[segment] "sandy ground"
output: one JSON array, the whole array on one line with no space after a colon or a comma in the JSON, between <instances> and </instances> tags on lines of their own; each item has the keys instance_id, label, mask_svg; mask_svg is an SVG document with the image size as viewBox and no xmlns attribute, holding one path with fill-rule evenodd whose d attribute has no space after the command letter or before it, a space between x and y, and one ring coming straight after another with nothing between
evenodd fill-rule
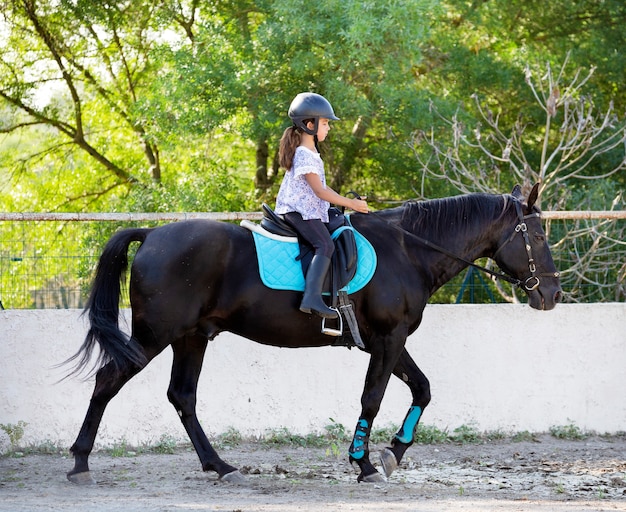
<instances>
[{"instance_id":1,"label":"sandy ground","mask_svg":"<svg viewBox=\"0 0 626 512\"><path fill-rule=\"evenodd\" d=\"M195 452L182 448L174 454L146 454L118 457L96 452L90 459L92 472L98 484L83 487L72 484L64 477L74 462L66 455L33 455L0 458L0 511L165 511L310 512L323 510L338 511L418 511L422 512L477 511L626 511L626 437L594 437L579 441L559 440L544 434L534 441L514 442L509 440L465 445L451 444L417 445L410 448L400 468L383 484L357 484L355 471L336 449L318 448L265 447L251 442L220 451L223 458L247 475L248 485L242 486L219 482L214 474L201 471Z\"/></svg>"}]
</instances>

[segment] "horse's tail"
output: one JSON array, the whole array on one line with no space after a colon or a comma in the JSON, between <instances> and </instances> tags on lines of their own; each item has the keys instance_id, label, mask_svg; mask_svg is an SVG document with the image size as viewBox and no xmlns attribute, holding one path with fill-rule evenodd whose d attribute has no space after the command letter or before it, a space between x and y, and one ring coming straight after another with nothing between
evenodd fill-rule
<instances>
[{"instance_id":1,"label":"horse's tail","mask_svg":"<svg viewBox=\"0 0 626 512\"><path fill-rule=\"evenodd\" d=\"M91 291L83 313L88 315L90 326L85 339L77 353L65 362L69 363L78 360L71 374L80 373L89 365L95 345L99 344L100 352L89 374L90 375L111 361L117 372L129 364L142 368L147 362L143 349L137 341L120 330L119 325L119 301L128 266L128 249L132 242L144 242L151 229L131 228L116 233L108 242L99 260Z\"/></svg>"}]
</instances>

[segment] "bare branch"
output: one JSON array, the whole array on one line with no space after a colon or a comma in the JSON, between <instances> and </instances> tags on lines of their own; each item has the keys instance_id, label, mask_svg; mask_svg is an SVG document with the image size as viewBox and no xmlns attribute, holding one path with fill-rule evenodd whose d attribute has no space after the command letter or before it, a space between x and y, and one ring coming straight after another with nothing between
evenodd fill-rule
<instances>
[{"instance_id":1,"label":"bare branch","mask_svg":"<svg viewBox=\"0 0 626 512\"><path fill-rule=\"evenodd\" d=\"M597 112L592 100L582 92L593 74L593 68L586 73L578 69L566 83L567 60L556 74L548 64L539 79L530 67L526 68L526 82L545 116L541 130L530 131L520 116L512 127L505 130L501 125L500 114L492 112L475 94L472 98L480 121L472 129L462 123L458 112L449 119L443 118L431 104L431 109L447 129L445 142L437 141L434 127L429 133L422 131L414 133L412 144L414 154L421 168L421 194L428 179L444 180L461 192L501 192L500 181L504 174L523 184L540 181L542 197L554 206L564 205L570 194L568 184L573 180L603 180L626 170L626 126L616 118L612 103L605 112ZM563 268L563 280L568 300L578 301L590 296L603 300L624 299L624 270L616 272L614 262L624 260L626 233L624 222L617 219L599 221L590 219L572 224L547 222L547 233L558 238L553 246ZM622 155L611 168L598 173L597 164L599 157L617 153ZM531 163L532 154L527 148L535 146L540 133L541 157L535 169ZM509 301L517 301L514 291L509 293L498 283L498 292ZM620 193L611 204L612 209L624 208L623 198Z\"/></svg>"}]
</instances>

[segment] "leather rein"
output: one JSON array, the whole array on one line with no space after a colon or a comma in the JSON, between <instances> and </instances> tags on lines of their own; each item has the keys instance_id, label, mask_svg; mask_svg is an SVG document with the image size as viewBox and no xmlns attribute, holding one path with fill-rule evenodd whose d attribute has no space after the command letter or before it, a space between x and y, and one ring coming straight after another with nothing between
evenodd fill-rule
<instances>
[{"instance_id":1,"label":"leather rein","mask_svg":"<svg viewBox=\"0 0 626 512\"><path fill-rule=\"evenodd\" d=\"M520 233L524 239L524 243L528 259L528 266L531 276L524 280L517 279L503 273L489 269L459 256L442 247L386 221L385 222L403 231L424 245L445 255L462 262L469 266L473 267L490 275L496 279L501 279L510 283L515 286L522 287L527 291L532 291L538 288L540 284L540 277L552 277L557 278L560 276L560 272L537 273L526 222L527 218L540 217L540 213L523 214L521 204L517 201L515 201L516 210L518 218L518 223L515 227L509 238L497 249L492 258L495 260L496 255L509 243L513 240L516 234Z\"/></svg>"}]
</instances>

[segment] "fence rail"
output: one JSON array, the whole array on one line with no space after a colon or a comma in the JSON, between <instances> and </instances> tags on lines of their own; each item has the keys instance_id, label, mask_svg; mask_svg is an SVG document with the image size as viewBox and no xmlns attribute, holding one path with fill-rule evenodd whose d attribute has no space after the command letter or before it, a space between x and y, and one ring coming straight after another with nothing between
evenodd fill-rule
<instances>
[{"instance_id":1,"label":"fence rail","mask_svg":"<svg viewBox=\"0 0 626 512\"><path fill-rule=\"evenodd\" d=\"M246 220L259 220L262 216L262 212L199 212L143 213L139 212L113 213L49 213L27 212L12 212L6 213L0 212L0 221L116 221L120 222L151 221L178 221L194 219L203 219L229 221ZM607 210L603 211L542 211L542 218L549 220L561 220L626 219L626 210Z\"/></svg>"},{"instance_id":2,"label":"fence rail","mask_svg":"<svg viewBox=\"0 0 626 512\"><path fill-rule=\"evenodd\" d=\"M136 212L114 213L90 213L0 212L0 308L83 308L94 270L106 240L120 227L139 227L143 225L195 219L204 219L224 221L259 220L262 216L261 212L212 212L154 213ZM626 210L608 211L547 211L542 213L551 242L562 241L552 247L555 260L565 279L569 276L575 277L564 289L573 301L623 301L626 296L626 258L625 227ZM494 298L490 291L491 284L468 275L446 285L434 300L438 302L466 302L465 291L469 292L469 302L505 301L500 297ZM565 235L574 237L572 242L562 243ZM592 299L586 299L591 289L596 290ZM575 294L586 297L582 300L577 299Z\"/></svg>"}]
</instances>

